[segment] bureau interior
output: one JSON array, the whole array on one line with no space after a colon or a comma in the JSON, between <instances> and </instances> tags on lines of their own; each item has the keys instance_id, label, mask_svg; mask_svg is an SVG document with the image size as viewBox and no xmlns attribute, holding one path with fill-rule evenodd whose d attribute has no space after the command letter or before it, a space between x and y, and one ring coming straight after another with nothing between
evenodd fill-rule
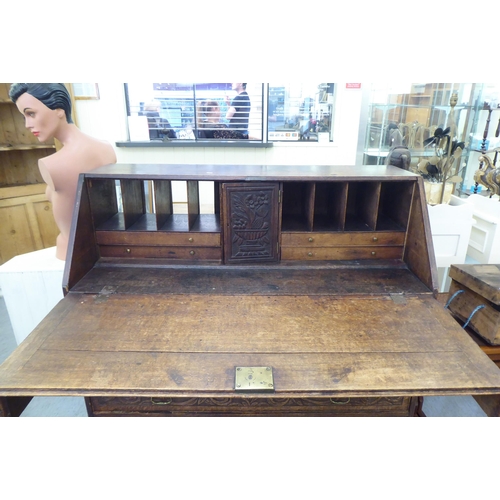
<instances>
[{"instance_id":1,"label":"bureau interior","mask_svg":"<svg viewBox=\"0 0 500 500\"><path fill-rule=\"evenodd\" d=\"M404 263L432 290L432 266L426 249L429 243L424 221L425 204L417 178L393 178L386 180L267 180L236 181L142 178L94 177L88 174L80 179L78 222L73 226L72 257L72 273L79 277L101 259L125 262L135 259L146 259L152 262L174 264L248 264L313 261L317 264L339 261L397 260ZM232 245L244 230L249 243L260 237L272 251L267 258L238 257L241 253L239 246L233 251ZM238 206L249 204L248 209L255 210L253 222L242 228L235 215L234 203ZM181 212L173 198L173 183L179 181L185 185L185 202ZM268 210L270 215L264 226L273 226L269 234L255 228L262 210ZM208 188L213 195L210 206L200 204L200 185L206 194ZM240 197L228 202L233 190Z\"/></svg>"}]
</instances>

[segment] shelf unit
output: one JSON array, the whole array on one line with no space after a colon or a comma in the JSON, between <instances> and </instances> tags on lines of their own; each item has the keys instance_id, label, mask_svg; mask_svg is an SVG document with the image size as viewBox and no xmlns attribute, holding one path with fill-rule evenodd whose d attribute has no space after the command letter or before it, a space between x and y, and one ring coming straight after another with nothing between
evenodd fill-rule
<instances>
[{"instance_id":1,"label":"shelf unit","mask_svg":"<svg viewBox=\"0 0 500 500\"><path fill-rule=\"evenodd\" d=\"M51 205L44 194L46 188L38 168L38 160L55 152L56 148L54 141L41 143L25 127L23 117L9 98L8 93L11 83L0 83L0 218L3 222L0 226L0 265L17 255L54 246L59 231L53 219Z\"/></svg>"}]
</instances>

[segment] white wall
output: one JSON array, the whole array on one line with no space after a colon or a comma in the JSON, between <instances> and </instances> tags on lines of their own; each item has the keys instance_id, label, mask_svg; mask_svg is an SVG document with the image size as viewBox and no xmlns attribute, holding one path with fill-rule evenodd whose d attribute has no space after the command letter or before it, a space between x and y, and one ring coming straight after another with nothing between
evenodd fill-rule
<instances>
[{"instance_id":1,"label":"white wall","mask_svg":"<svg viewBox=\"0 0 500 500\"><path fill-rule=\"evenodd\" d=\"M118 163L163 163L240 164L309 165L354 165L356 160L362 92L360 89L346 89L345 83L336 84L335 94L333 143L275 143L272 148L171 147L145 148L117 148L115 142L127 140L127 121L123 83L99 83L100 100L77 101L76 108L79 128L90 135L100 139L109 141L116 149Z\"/></svg>"}]
</instances>

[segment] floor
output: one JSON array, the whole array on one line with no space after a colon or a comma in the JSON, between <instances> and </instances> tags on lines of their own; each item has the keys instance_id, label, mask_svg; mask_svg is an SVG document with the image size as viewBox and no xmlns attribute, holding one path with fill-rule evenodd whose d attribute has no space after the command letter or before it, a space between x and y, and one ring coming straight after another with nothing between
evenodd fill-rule
<instances>
[{"instance_id":1,"label":"floor","mask_svg":"<svg viewBox=\"0 0 500 500\"><path fill-rule=\"evenodd\" d=\"M87 413L83 398L77 397L35 397L28 406L21 416L26 417L86 417ZM428 397L424 399L423 411L427 417L487 417L472 397L458 397ZM0 291L0 365L17 346L3 297Z\"/></svg>"}]
</instances>

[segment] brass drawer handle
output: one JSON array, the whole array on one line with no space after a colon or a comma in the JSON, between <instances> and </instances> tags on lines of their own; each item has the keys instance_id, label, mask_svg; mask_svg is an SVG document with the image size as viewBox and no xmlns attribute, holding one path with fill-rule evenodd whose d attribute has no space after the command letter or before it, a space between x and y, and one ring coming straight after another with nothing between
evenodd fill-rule
<instances>
[{"instance_id":1,"label":"brass drawer handle","mask_svg":"<svg viewBox=\"0 0 500 500\"><path fill-rule=\"evenodd\" d=\"M188 240L189 242L193 242L194 241L192 237L191 236Z\"/></svg>"},{"instance_id":2,"label":"brass drawer handle","mask_svg":"<svg viewBox=\"0 0 500 500\"><path fill-rule=\"evenodd\" d=\"M131 253L131 249L129 248L127 248L126 251L126 253Z\"/></svg>"},{"instance_id":3,"label":"brass drawer handle","mask_svg":"<svg viewBox=\"0 0 500 500\"><path fill-rule=\"evenodd\" d=\"M330 402L333 404L340 405L345 405L350 403L350 398L345 398L348 400L344 401L335 400L332 398L330 398Z\"/></svg>"},{"instance_id":4,"label":"brass drawer handle","mask_svg":"<svg viewBox=\"0 0 500 500\"><path fill-rule=\"evenodd\" d=\"M195 251L192 250L188 253L190 253L190 255L195 255Z\"/></svg>"},{"instance_id":5,"label":"brass drawer handle","mask_svg":"<svg viewBox=\"0 0 500 500\"><path fill-rule=\"evenodd\" d=\"M375 256L376 254L375 250L374 252L373 250L371 253L372 256Z\"/></svg>"},{"instance_id":6,"label":"brass drawer handle","mask_svg":"<svg viewBox=\"0 0 500 500\"><path fill-rule=\"evenodd\" d=\"M156 398L152 397L151 398L151 403L154 405L168 405L172 403L172 398L164 398L166 399L159 401L154 399Z\"/></svg>"},{"instance_id":7,"label":"brass drawer handle","mask_svg":"<svg viewBox=\"0 0 500 500\"><path fill-rule=\"evenodd\" d=\"M308 252L308 256L311 257L313 256L313 253L312 252Z\"/></svg>"},{"instance_id":8,"label":"brass drawer handle","mask_svg":"<svg viewBox=\"0 0 500 500\"><path fill-rule=\"evenodd\" d=\"M377 242L378 241L378 237L373 237L373 242Z\"/></svg>"},{"instance_id":9,"label":"brass drawer handle","mask_svg":"<svg viewBox=\"0 0 500 500\"><path fill-rule=\"evenodd\" d=\"M314 240L314 238L310 237L308 239L309 242L313 242Z\"/></svg>"}]
</instances>

